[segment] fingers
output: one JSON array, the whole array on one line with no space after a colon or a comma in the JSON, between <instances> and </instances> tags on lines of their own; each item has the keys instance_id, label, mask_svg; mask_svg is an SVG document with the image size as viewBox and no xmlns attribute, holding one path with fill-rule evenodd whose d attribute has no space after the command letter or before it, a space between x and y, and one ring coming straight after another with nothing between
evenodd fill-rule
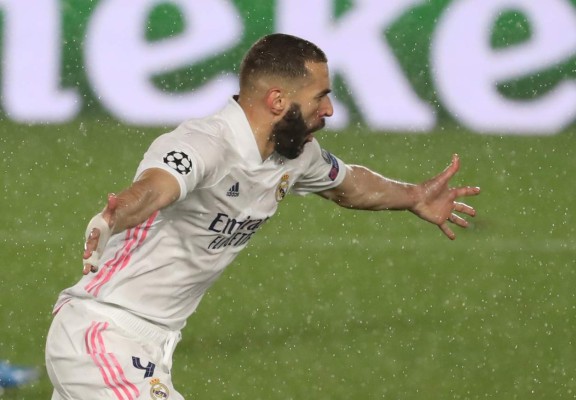
<instances>
[{"instance_id":1,"label":"fingers","mask_svg":"<svg viewBox=\"0 0 576 400\"><path fill-rule=\"evenodd\" d=\"M86 275L90 273L90 272L95 273L98 271L98 267L96 266L91 265L89 264L85 264L83 270L83 275Z\"/></svg>"},{"instance_id":2,"label":"fingers","mask_svg":"<svg viewBox=\"0 0 576 400\"><path fill-rule=\"evenodd\" d=\"M440 229L449 239L453 240L457 237L449 226L449 222L463 228L467 228L470 223L456 213L464 214L473 218L476 214L476 209L466 204L454 200L460 197L465 197L478 195L481 192L479 187L466 186L464 187L448 188L448 201L452 204L452 209L447 218L438 225ZM444 186L444 190L446 190L449 181L456 173L459 169L460 165L459 155L454 154L450 165L434 179L438 183ZM450 207L446 203L443 207Z\"/></svg>"},{"instance_id":3,"label":"fingers","mask_svg":"<svg viewBox=\"0 0 576 400\"><path fill-rule=\"evenodd\" d=\"M450 240L455 240L456 236L452 230L450 228L447 223L448 222L450 222L463 228L465 228L469 225L467 221L461 217L453 213L448 217L448 218L446 222L440 223L442 224L438 225L440 229Z\"/></svg>"},{"instance_id":4,"label":"fingers","mask_svg":"<svg viewBox=\"0 0 576 400\"><path fill-rule=\"evenodd\" d=\"M448 221L449 221L463 228L464 228L468 227L468 223L466 220L459 216L453 213L448 217Z\"/></svg>"},{"instance_id":5,"label":"fingers","mask_svg":"<svg viewBox=\"0 0 576 400\"><path fill-rule=\"evenodd\" d=\"M459 155L457 154L453 154L452 157L451 164L456 170L457 171L459 169L460 163Z\"/></svg>"},{"instance_id":6,"label":"fingers","mask_svg":"<svg viewBox=\"0 0 576 400\"><path fill-rule=\"evenodd\" d=\"M112 193L111 192L108 196L108 201L106 207L102 213L104 217L105 217L107 221L111 221L114 214L118 206L118 198L116 194Z\"/></svg>"},{"instance_id":7,"label":"fingers","mask_svg":"<svg viewBox=\"0 0 576 400\"><path fill-rule=\"evenodd\" d=\"M473 217L474 216L476 215L476 210L472 207L466 204L458 202L454 202L453 210L457 212L465 214Z\"/></svg>"},{"instance_id":8,"label":"fingers","mask_svg":"<svg viewBox=\"0 0 576 400\"><path fill-rule=\"evenodd\" d=\"M451 190L456 198L457 197L464 197L475 196L479 194L480 194L481 189L479 187L465 186L467 187L462 187L452 188Z\"/></svg>"},{"instance_id":9,"label":"fingers","mask_svg":"<svg viewBox=\"0 0 576 400\"><path fill-rule=\"evenodd\" d=\"M453 202L453 212L449 215L445 221L438 225L440 229L450 240L454 240L457 237L448 225L448 222L452 223L462 228L466 228L469 226L469 222L463 218L456 214L456 212L464 214L473 217L476 215L476 210L472 207L466 204L459 202Z\"/></svg>"},{"instance_id":10,"label":"fingers","mask_svg":"<svg viewBox=\"0 0 576 400\"><path fill-rule=\"evenodd\" d=\"M444 171L440 173L437 177L439 179L443 182L441 183L447 183L456 173L459 170L460 164L459 156L457 154L453 154L451 164L447 167L446 167Z\"/></svg>"},{"instance_id":11,"label":"fingers","mask_svg":"<svg viewBox=\"0 0 576 400\"><path fill-rule=\"evenodd\" d=\"M89 257L92 252L97 248L98 243L100 236L100 232L98 228L93 228L90 232L84 246L84 257L85 259Z\"/></svg>"},{"instance_id":12,"label":"fingers","mask_svg":"<svg viewBox=\"0 0 576 400\"><path fill-rule=\"evenodd\" d=\"M118 198L116 194L112 193L111 192L108 196L108 203L107 205L110 210L115 210L118 204Z\"/></svg>"},{"instance_id":13,"label":"fingers","mask_svg":"<svg viewBox=\"0 0 576 400\"><path fill-rule=\"evenodd\" d=\"M446 222L442 223L443 224L438 225L440 229L450 240L454 240L456 237L454 233L448 226Z\"/></svg>"},{"instance_id":14,"label":"fingers","mask_svg":"<svg viewBox=\"0 0 576 400\"><path fill-rule=\"evenodd\" d=\"M95 273L99 270L98 266L93 264L98 264L104 247L106 244L111 234L110 225L114 219L114 215L118 206L118 196L112 193L108 194L108 202L102 213L96 215L90 222L87 229L87 235L83 255L83 274L86 275L91 272Z\"/></svg>"},{"instance_id":15,"label":"fingers","mask_svg":"<svg viewBox=\"0 0 576 400\"><path fill-rule=\"evenodd\" d=\"M86 241L84 246L83 259L86 260L90 258L97 247L100 236L100 231L95 227L90 233ZM83 266L83 275L87 275L90 272L98 272L98 267L88 263Z\"/></svg>"},{"instance_id":16,"label":"fingers","mask_svg":"<svg viewBox=\"0 0 576 400\"><path fill-rule=\"evenodd\" d=\"M454 240L456 237L453 231L448 226L447 222L450 222L460 227L465 228L469 227L469 222L455 213L456 212L462 213L474 217L476 213L475 209L463 203L456 202L454 203L453 212L448 217L446 221L438 225L441 230L449 239Z\"/></svg>"},{"instance_id":17,"label":"fingers","mask_svg":"<svg viewBox=\"0 0 576 400\"><path fill-rule=\"evenodd\" d=\"M84 263L83 270L83 275L87 275L90 271L94 273L98 271L98 266L96 266L90 263ZM83 260L88 260L92 255L93 251L85 250L83 256Z\"/></svg>"}]
</instances>

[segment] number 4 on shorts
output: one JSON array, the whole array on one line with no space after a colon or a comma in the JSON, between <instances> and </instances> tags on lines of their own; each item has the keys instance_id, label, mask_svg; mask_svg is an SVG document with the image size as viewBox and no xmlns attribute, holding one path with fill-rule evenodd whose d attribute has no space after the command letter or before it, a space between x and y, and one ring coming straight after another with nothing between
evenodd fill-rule
<instances>
[{"instance_id":1,"label":"number 4 on shorts","mask_svg":"<svg viewBox=\"0 0 576 400\"><path fill-rule=\"evenodd\" d=\"M145 370L144 378L150 377L154 375L155 364L151 362L148 363L146 367L143 367L141 363L140 358L132 356L133 366L138 369Z\"/></svg>"}]
</instances>

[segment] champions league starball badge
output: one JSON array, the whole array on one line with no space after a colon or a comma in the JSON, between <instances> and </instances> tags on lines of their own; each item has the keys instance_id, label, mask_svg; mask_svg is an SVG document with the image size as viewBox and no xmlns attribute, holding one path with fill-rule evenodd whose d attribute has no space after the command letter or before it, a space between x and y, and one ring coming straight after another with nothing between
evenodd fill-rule
<instances>
[{"instance_id":1,"label":"champions league starball badge","mask_svg":"<svg viewBox=\"0 0 576 400\"><path fill-rule=\"evenodd\" d=\"M156 378L152 379L151 379L150 383L151 387L150 391L151 399L154 400L159 399L163 399L165 400L169 398L169 390L166 385L160 382L160 380Z\"/></svg>"},{"instance_id":2,"label":"champions league starball badge","mask_svg":"<svg viewBox=\"0 0 576 400\"><path fill-rule=\"evenodd\" d=\"M284 198L288 191L289 185L289 174L285 174L281 177L280 181L277 186L275 194L276 200L278 202L280 202Z\"/></svg>"},{"instance_id":3,"label":"champions league starball badge","mask_svg":"<svg viewBox=\"0 0 576 400\"><path fill-rule=\"evenodd\" d=\"M171 151L165 155L163 159L164 163L182 175L186 175L190 173L192 168L192 163L188 155L181 151Z\"/></svg>"}]
</instances>

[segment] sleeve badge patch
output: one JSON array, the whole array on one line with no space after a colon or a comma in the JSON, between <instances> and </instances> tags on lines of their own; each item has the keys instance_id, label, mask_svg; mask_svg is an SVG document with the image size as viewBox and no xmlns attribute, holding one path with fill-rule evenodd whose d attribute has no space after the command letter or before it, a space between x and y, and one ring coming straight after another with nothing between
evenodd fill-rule
<instances>
[{"instance_id":1,"label":"sleeve badge patch","mask_svg":"<svg viewBox=\"0 0 576 400\"><path fill-rule=\"evenodd\" d=\"M331 168L328 174L328 178L333 181L335 180L339 173L339 165L337 160L331 153L326 150L322 149L322 156L323 158L326 163L331 165Z\"/></svg>"},{"instance_id":2,"label":"sleeve badge patch","mask_svg":"<svg viewBox=\"0 0 576 400\"><path fill-rule=\"evenodd\" d=\"M165 155L163 159L164 163L182 175L187 175L191 172L192 168L192 163L188 155L181 151L171 151Z\"/></svg>"}]
</instances>

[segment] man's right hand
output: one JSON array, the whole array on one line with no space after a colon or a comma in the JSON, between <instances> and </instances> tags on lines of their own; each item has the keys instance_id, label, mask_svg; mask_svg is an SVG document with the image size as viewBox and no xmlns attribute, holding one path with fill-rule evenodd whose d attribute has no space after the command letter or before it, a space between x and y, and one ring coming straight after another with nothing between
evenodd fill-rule
<instances>
[{"instance_id":1,"label":"man's right hand","mask_svg":"<svg viewBox=\"0 0 576 400\"><path fill-rule=\"evenodd\" d=\"M99 260L106 244L111 234L114 223L114 217L118 203L118 197L114 194L109 194L106 208L97 216L93 218L90 222L86 232L86 238L83 255L83 274L86 275L90 272L96 273L99 268Z\"/></svg>"}]
</instances>

